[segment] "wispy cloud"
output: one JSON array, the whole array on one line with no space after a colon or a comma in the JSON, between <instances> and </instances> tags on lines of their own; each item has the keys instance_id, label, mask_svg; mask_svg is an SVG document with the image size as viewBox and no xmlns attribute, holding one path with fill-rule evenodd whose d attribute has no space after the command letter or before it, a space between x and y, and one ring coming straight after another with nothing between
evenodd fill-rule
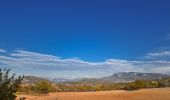
<instances>
[{"instance_id":1,"label":"wispy cloud","mask_svg":"<svg viewBox=\"0 0 170 100\"><path fill-rule=\"evenodd\" d=\"M166 60L167 56L169 59L170 55L170 51L162 51L158 52L155 52L149 53L144 57L150 59L155 59L160 58L158 59L165 58Z\"/></svg>"},{"instance_id":2,"label":"wispy cloud","mask_svg":"<svg viewBox=\"0 0 170 100\"><path fill-rule=\"evenodd\" d=\"M4 52L2 53L7 52L6 50L2 49L0 49L0 52Z\"/></svg>"},{"instance_id":3,"label":"wispy cloud","mask_svg":"<svg viewBox=\"0 0 170 100\"><path fill-rule=\"evenodd\" d=\"M5 67L12 68L16 73L30 75L34 75L43 77L54 78L72 78L93 77L101 77L113 74L114 73L127 71L148 72L156 72L170 74L170 70L166 70L170 68L170 61L159 60L155 61L132 61L121 59L107 59L106 61L100 62L92 62L86 61L76 58L70 58L64 59L60 57L52 55L45 54L21 50L14 50L14 51L10 53L6 56L0 55L0 68ZM147 54L150 56L160 56L161 54ZM164 53L163 52L162 56L168 53Z\"/></svg>"}]
</instances>

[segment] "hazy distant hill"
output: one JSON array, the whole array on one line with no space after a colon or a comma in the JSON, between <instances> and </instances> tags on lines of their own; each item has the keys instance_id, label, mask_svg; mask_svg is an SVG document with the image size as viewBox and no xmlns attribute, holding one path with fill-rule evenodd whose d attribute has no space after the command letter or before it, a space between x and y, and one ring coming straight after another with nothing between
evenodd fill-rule
<instances>
[{"instance_id":1,"label":"hazy distant hill","mask_svg":"<svg viewBox=\"0 0 170 100\"><path fill-rule=\"evenodd\" d=\"M24 76L23 84L33 84L37 82L44 81L50 81L48 79L39 77L31 76Z\"/></svg>"},{"instance_id":2,"label":"hazy distant hill","mask_svg":"<svg viewBox=\"0 0 170 100\"><path fill-rule=\"evenodd\" d=\"M114 74L111 76L106 77L99 79L104 81L119 82L128 82L138 80L151 80L164 78L169 77L168 75L157 73L148 73L134 72L123 72L115 74Z\"/></svg>"},{"instance_id":3,"label":"hazy distant hill","mask_svg":"<svg viewBox=\"0 0 170 100\"><path fill-rule=\"evenodd\" d=\"M110 76L96 79L95 78L91 79L85 78L87 79L72 80L60 78L53 79L51 82L58 83L73 83L71 84L77 83L75 84L80 83L80 84L83 83L87 83L91 84L100 83L111 82L115 83L120 82L131 82L137 80L152 80L165 78L170 77L170 76L164 74L154 73L149 73L133 72L119 72L121 73L117 73ZM23 83L32 84L33 84L40 81L49 81L48 79L32 76L25 76Z\"/></svg>"},{"instance_id":4,"label":"hazy distant hill","mask_svg":"<svg viewBox=\"0 0 170 100\"><path fill-rule=\"evenodd\" d=\"M137 80L152 80L165 78L170 77L170 76L164 74L156 73L149 73L133 72L119 72L121 73L117 73L110 76L96 79L91 79L85 78L87 79L82 79L78 80L70 81L70 83L87 83L92 84L101 83L110 82L114 83L121 82L131 82Z\"/></svg>"},{"instance_id":5,"label":"hazy distant hill","mask_svg":"<svg viewBox=\"0 0 170 100\"><path fill-rule=\"evenodd\" d=\"M68 82L73 80L61 78L56 78L52 80L52 82L59 83L64 82Z\"/></svg>"}]
</instances>

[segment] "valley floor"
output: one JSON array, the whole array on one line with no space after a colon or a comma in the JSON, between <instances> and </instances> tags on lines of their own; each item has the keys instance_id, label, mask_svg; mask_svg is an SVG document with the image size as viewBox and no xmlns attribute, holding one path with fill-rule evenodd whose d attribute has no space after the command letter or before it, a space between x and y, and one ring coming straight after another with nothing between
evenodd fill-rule
<instances>
[{"instance_id":1,"label":"valley floor","mask_svg":"<svg viewBox=\"0 0 170 100\"><path fill-rule=\"evenodd\" d=\"M144 89L132 91L127 91L119 90L109 91L93 92L63 92L51 93L47 96L29 96L21 95L17 97L24 97L28 98L25 100L170 100L170 88L156 88L154 89ZM19 100L19 98L16 99Z\"/></svg>"}]
</instances>

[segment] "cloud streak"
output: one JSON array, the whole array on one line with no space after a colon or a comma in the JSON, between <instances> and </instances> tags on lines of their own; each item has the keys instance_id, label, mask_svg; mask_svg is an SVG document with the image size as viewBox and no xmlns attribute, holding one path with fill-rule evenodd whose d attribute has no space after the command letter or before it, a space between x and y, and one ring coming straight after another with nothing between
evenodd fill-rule
<instances>
[{"instance_id":1,"label":"cloud streak","mask_svg":"<svg viewBox=\"0 0 170 100\"><path fill-rule=\"evenodd\" d=\"M70 58L64 59L60 57L52 55L45 54L21 50L14 50L14 51L10 53L6 56L0 55L0 68L2 68L6 67L10 68L15 72L21 74L29 75L33 75L50 78L73 78L94 77L101 77L113 74L114 73L122 72L126 71L149 72L153 72L170 74L170 61L163 60L149 61L132 61L121 59L108 59L102 62L92 62L86 61L76 58ZM170 53L168 52L163 52L165 53L159 52L161 53L150 53L146 55L149 56L158 56L167 55Z\"/></svg>"},{"instance_id":2,"label":"cloud streak","mask_svg":"<svg viewBox=\"0 0 170 100\"><path fill-rule=\"evenodd\" d=\"M148 53L145 57L145 58L150 59L165 59L170 58L170 51L159 51L161 52L156 52Z\"/></svg>"},{"instance_id":3,"label":"cloud streak","mask_svg":"<svg viewBox=\"0 0 170 100\"><path fill-rule=\"evenodd\" d=\"M2 49L0 49L0 52L4 53L7 52L6 50Z\"/></svg>"}]
</instances>

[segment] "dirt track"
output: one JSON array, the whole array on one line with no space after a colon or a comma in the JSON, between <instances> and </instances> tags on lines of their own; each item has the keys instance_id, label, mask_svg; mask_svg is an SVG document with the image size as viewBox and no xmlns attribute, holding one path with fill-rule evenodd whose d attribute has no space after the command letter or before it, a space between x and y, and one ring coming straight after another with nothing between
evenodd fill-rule
<instances>
[{"instance_id":1,"label":"dirt track","mask_svg":"<svg viewBox=\"0 0 170 100\"><path fill-rule=\"evenodd\" d=\"M28 98L25 100L170 100L170 88L160 88L158 89L145 89L134 91L123 91L119 90L111 91L93 92L63 92L55 93L51 93L47 96L24 96L25 97ZM22 97L23 97L23 96L19 96Z\"/></svg>"}]
</instances>

